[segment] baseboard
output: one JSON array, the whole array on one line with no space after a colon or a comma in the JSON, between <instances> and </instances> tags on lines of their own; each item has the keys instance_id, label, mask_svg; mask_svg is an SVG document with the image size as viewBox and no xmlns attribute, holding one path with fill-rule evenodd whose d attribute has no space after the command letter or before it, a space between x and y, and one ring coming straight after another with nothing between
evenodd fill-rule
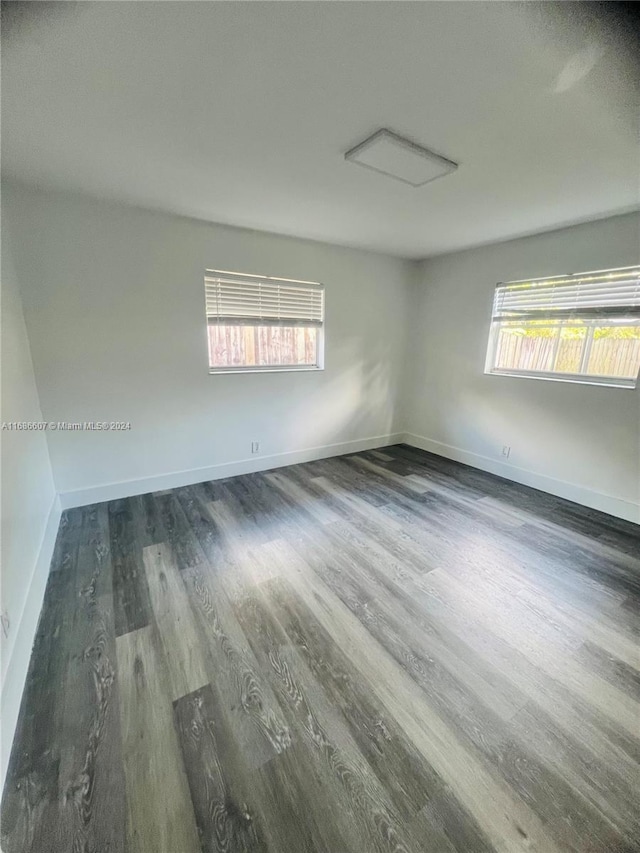
<instances>
[{"instance_id":1,"label":"baseboard","mask_svg":"<svg viewBox=\"0 0 640 853\"><path fill-rule=\"evenodd\" d=\"M37 627L43 601L61 515L60 499L56 495L50 510L37 559L32 575L23 611L17 625L14 641L2 686L1 707L1 741L0 790L3 789L14 735Z\"/></svg>"},{"instance_id":2,"label":"baseboard","mask_svg":"<svg viewBox=\"0 0 640 853\"><path fill-rule=\"evenodd\" d=\"M61 505L64 509L112 500L219 479L332 457L390 445L401 442L405 436L401 432L343 442L305 449L249 458L211 466L163 474L147 478L110 483L84 489L64 492L60 494Z\"/></svg>"},{"instance_id":3,"label":"baseboard","mask_svg":"<svg viewBox=\"0 0 640 853\"><path fill-rule=\"evenodd\" d=\"M640 505L614 496L592 490L579 485L544 475L425 437L406 432L403 439L406 444L471 466L495 474L499 476L597 510L622 519L640 524Z\"/></svg>"}]
</instances>

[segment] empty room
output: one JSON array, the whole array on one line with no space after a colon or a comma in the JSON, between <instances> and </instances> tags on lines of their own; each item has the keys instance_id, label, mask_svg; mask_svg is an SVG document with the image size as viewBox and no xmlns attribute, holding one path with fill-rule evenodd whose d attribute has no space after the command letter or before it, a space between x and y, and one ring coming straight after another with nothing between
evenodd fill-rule
<instances>
[{"instance_id":1,"label":"empty room","mask_svg":"<svg viewBox=\"0 0 640 853\"><path fill-rule=\"evenodd\" d=\"M1 847L8 853L640 853L640 27L634 4L586 2L257 1L15 2L2 0L1 603Z\"/></svg>"}]
</instances>

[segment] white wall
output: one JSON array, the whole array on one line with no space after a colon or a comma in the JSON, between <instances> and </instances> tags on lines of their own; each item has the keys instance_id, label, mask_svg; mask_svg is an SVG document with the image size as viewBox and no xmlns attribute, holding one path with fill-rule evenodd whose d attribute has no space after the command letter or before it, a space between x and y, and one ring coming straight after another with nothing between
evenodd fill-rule
<instances>
[{"instance_id":1,"label":"white wall","mask_svg":"<svg viewBox=\"0 0 640 853\"><path fill-rule=\"evenodd\" d=\"M18 432L2 430L0 434L1 484L1 608L9 614L10 624L7 638L2 635L2 711L1 786L4 779L28 663L42 600L60 514L52 474L45 435L41 432ZM22 421L41 421L42 418L19 291L11 256L11 248L6 223L3 221L2 244L1 344L1 422Z\"/></svg>"},{"instance_id":2,"label":"white wall","mask_svg":"<svg viewBox=\"0 0 640 853\"><path fill-rule=\"evenodd\" d=\"M403 364L407 310L407 262L379 255L238 229L55 193L41 194L15 185L4 197L15 240L15 262L23 287L23 299L44 417L51 421L131 421L130 433L60 432L47 434L55 478L64 505L79 504L292 461L380 444L399 430L395 415ZM206 267L321 281L326 285L325 371L209 376L208 372L202 276ZM255 439L261 443L261 457L251 459L250 446Z\"/></svg>"},{"instance_id":3,"label":"white wall","mask_svg":"<svg viewBox=\"0 0 640 853\"><path fill-rule=\"evenodd\" d=\"M640 388L630 390L489 375L483 374L494 286L496 282L636 264L640 258L640 214L630 214L548 233L431 259L421 263L412 308L410 375L404 401L404 419L413 444L635 521L640 520ZM501 455L503 445L511 445L511 457L505 461Z\"/></svg>"}]
</instances>

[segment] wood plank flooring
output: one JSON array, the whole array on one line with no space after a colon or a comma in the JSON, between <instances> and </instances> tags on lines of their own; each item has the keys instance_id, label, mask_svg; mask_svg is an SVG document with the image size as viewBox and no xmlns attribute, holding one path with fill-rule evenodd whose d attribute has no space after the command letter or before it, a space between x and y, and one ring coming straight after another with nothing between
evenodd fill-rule
<instances>
[{"instance_id":1,"label":"wood plank flooring","mask_svg":"<svg viewBox=\"0 0 640 853\"><path fill-rule=\"evenodd\" d=\"M519 853L629 853L640 850L640 527L403 445L69 510L63 516L33 653L2 803L2 843L5 853Z\"/></svg>"}]
</instances>

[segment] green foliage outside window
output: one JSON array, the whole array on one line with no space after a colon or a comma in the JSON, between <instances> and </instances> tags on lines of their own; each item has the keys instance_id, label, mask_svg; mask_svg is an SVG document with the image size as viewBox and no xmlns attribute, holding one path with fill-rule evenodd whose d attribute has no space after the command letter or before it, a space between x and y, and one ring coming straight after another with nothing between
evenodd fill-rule
<instances>
[{"instance_id":1,"label":"green foliage outside window","mask_svg":"<svg viewBox=\"0 0 640 853\"><path fill-rule=\"evenodd\" d=\"M537 339L546 338L555 338L558 328L558 324L550 325L548 320L530 320L524 325L515 323L503 323L501 327L503 332L518 336ZM625 340L640 340L640 324L631 326L603 326L595 327L593 331L593 338L597 340L602 339ZM560 327L560 338L566 340L581 340L585 336L588 326L579 320L572 320L570 325Z\"/></svg>"}]
</instances>

